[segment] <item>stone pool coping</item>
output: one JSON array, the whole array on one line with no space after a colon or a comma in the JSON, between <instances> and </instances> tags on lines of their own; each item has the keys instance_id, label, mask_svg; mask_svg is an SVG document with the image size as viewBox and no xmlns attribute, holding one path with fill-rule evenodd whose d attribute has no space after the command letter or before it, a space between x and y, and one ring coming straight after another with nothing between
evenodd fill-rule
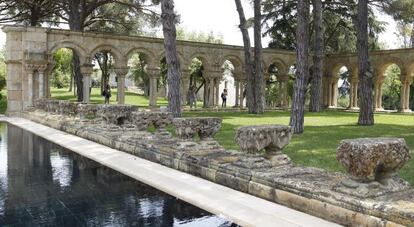
<instances>
[{"instance_id":1,"label":"stone pool coping","mask_svg":"<svg viewBox=\"0 0 414 227\"><path fill-rule=\"evenodd\" d=\"M245 226L273 226L276 224L282 226L335 226L338 225L318 218L242 192L184 173L138 157L61 131L21 118L17 118L0 116L0 121L7 122L53 142L57 144L124 174L201 208L218 215L223 216L240 225Z\"/></svg>"}]
</instances>

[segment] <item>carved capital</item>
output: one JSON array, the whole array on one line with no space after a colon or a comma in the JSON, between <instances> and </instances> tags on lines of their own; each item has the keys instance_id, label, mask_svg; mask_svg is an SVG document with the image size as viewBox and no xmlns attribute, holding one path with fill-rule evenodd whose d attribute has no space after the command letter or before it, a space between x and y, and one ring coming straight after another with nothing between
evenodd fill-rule
<instances>
[{"instance_id":1,"label":"carved capital","mask_svg":"<svg viewBox=\"0 0 414 227\"><path fill-rule=\"evenodd\" d=\"M129 70L129 68L127 67L118 67L114 69L115 74L116 72L117 77L124 77L128 74Z\"/></svg>"},{"instance_id":2,"label":"carved capital","mask_svg":"<svg viewBox=\"0 0 414 227\"><path fill-rule=\"evenodd\" d=\"M93 66L95 65L91 64L85 64L81 66L81 72L83 76L90 76L93 72Z\"/></svg>"}]
</instances>

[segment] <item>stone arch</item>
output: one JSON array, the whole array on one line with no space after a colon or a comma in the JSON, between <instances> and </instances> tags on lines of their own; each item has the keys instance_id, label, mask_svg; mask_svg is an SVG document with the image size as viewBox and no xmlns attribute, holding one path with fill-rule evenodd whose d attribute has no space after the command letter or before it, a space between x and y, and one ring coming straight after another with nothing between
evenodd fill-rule
<instances>
[{"instance_id":1,"label":"stone arch","mask_svg":"<svg viewBox=\"0 0 414 227\"><path fill-rule=\"evenodd\" d=\"M223 65L226 60L230 61L233 65L235 69L234 70L238 72L242 72L243 71L243 67L244 65L242 60L238 56L234 55L225 55L220 61L221 65L222 63Z\"/></svg>"},{"instance_id":2,"label":"stone arch","mask_svg":"<svg viewBox=\"0 0 414 227\"><path fill-rule=\"evenodd\" d=\"M180 66L183 70L184 66L190 65L185 61L184 60L183 54L179 51L177 50L178 57L180 62ZM164 50L156 56L154 61L155 65L159 65L161 61L165 56L165 52Z\"/></svg>"},{"instance_id":3,"label":"stone arch","mask_svg":"<svg viewBox=\"0 0 414 227\"><path fill-rule=\"evenodd\" d=\"M203 52L197 52L190 55L189 59L186 60L190 61L187 63L191 63L191 61L195 58L196 58L200 59L203 63L204 67L207 68L212 65L209 63L211 63L211 62L209 58L208 59L208 54Z\"/></svg>"},{"instance_id":4,"label":"stone arch","mask_svg":"<svg viewBox=\"0 0 414 227\"><path fill-rule=\"evenodd\" d=\"M288 70L288 67L287 67L285 62L281 59L277 57L273 58L268 62L265 65L266 69L268 69L272 64L276 64L275 65L278 69L279 70L282 72L286 72L287 74Z\"/></svg>"},{"instance_id":5,"label":"stone arch","mask_svg":"<svg viewBox=\"0 0 414 227\"><path fill-rule=\"evenodd\" d=\"M398 66L401 71L402 74L405 69L406 69L405 66L404 62L399 58L390 56L387 57L383 56L385 57L380 57L380 61L376 64L375 63L376 67L375 69L378 70L376 74L377 75L382 77L386 70L389 66L394 64Z\"/></svg>"},{"instance_id":6,"label":"stone arch","mask_svg":"<svg viewBox=\"0 0 414 227\"><path fill-rule=\"evenodd\" d=\"M87 63L86 61L88 58L88 52L82 46L77 43L73 41L64 40L62 41L61 41L52 46L49 50L49 52L53 54L54 53L58 50L62 48L65 48L70 49L76 53L80 58L81 64Z\"/></svg>"},{"instance_id":7,"label":"stone arch","mask_svg":"<svg viewBox=\"0 0 414 227\"><path fill-rule=\"evenodd\" d=\"M115 60L115 65L124 64L126 65L126 60L121 52L115 47L111 45L107 44L101 44L92 49L92 50L89 55L89 56L92 60L96 53L97 53L101 51L109 51L113 56Z\"/></svg>"},{"instance_id":8,"label":"stone arch","mask_svg":"<svg viewBox=\"0 0 414 227\"><path fill-rule=\"evenodd\" d=\"M129 60L134 54L138 53L142 53L148 56L147 63L150 66L156 67L157 65L157 59L158 59L154 53L150 50L146 48L142 47L134 47L127 51L126 58L126 60Z\"/></svg>"}]
</instances>

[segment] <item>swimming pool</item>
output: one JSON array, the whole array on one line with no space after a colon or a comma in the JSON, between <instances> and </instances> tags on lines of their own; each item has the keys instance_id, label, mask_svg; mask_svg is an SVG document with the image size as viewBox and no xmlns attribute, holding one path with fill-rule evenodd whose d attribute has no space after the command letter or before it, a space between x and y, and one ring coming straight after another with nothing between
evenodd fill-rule
<instances>
[{"instance_id":1,"label":"swimming pool","mask_svg":"<svg viewBox=\"0 0 414 227\"><path fill-rule=\"evenodd\" d=\"M56 145L20 128L4 123L0 123L0 226L224 226L237 226L230 221L205 211L119 173L97 163Z\"/></svg>"}]
</instances>

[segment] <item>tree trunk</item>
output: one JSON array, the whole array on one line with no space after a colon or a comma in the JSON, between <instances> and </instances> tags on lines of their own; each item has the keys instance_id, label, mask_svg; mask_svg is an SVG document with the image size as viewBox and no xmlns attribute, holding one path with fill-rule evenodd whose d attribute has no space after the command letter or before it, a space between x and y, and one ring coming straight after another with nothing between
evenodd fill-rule
<instances>
[{"instance_id":1,"label":"tree trunk","mask_svg":"<svg viewBox=\"0 0 414 227\"><path fill-rule=\"evenodd\" d=\"M72 72L70 76L70 81L69 88L68 92L72 92L73 88L74 78L74 73L72 69Z\"/></svg>"},{"instance_id":2,"label":"tree trunk","mask_svg":"<svg viewBox=\"0 0 414 227\"><path fill-rule=\"evenodd\" d=\"M81 8L80 10L81 5L79 1L71 1L71 4L69 4L70 9L68 10L69 14L69 22L68 20L70 30L75 31L83 31L83 25L81 21L81 16L79 12L81 12ZM79 102L83 101L83 77L81 71L81 64L80 59L78 55L79 54L74 51L73 51L73 60L72 58L73 65L74 79L76 84L77 100Z\"/></svg>"},{"instance_id":3,"label":"tree trunk","mask_svg":"<svg viewBox=\"0 0 414 227\"><path fill-rule=\"evenodd\" d=\"M315 33L314 46L314 53L313 60L314 58L313 71L311 90L311 95L310 106L309 108L310 112L321 112L321 99L322 83L324 63L324 36L323 17L322 0L312 0L313 6L314 28Z\"/></svg>"},{"instance_id":4,"label":"tree trunk","mask_svg":"<svg viewBox=\"0 0 414 227\"><path fill-rule=\"evenodd\" d=\"M246 100L246 105L248 108L249 113L254 113L254 106L256 102L254 98L254 85L253 64L251 58L251 46L250 39L247 27L247 23L242 5L240 0L235 0L236 5L239 16L240 22L239 28L240 28L242 34L244 46L245 64L245 72L247 76Z\"/></svg>"},{"instance_id":5,"label":"tree trunk","mask_svg":"<svg viewBox=\"0 0 414 227\"><path fill-rule=\"evenodd\" d=\"M307 82L309 75L308 55L309 51L309 32L308 28L309 20L309 0L298 0L298 23L296 32L297 48L297 66L293 97L292 102L290 125L292 127L295 134L303 133L304 119L305 95Z\"/></svg>"},{"instance_id":6,"label":"tree trunk","mask_svg":"<svg viewBox=\"0 0 414 227\"><path fill-rule=\"evenodd\" d=\"M374 121L372 95L373 75L370 69L369 57L368 48L368 0L360 0L358 1L357 28L358 58L359 78L360 108L358 123L360 125L373 125Z\"/></svg>"},{"instance_id":7,"label":"tree trunk","mask_svg":"<svg viewBox=\"0 0 414 227\"><path fill-rule=\"evenodd\" d=\"M169 90L168 97L169 104L168 107L169 111L173 113L174 117L181 117L181 105L182 107L181 98L180 87L181 81L180 64L177 53L176 46L176 29L175 24L176 20L176 16L174 12L174 0L161 0L161 8L162 12L161 16L163 28L165 53L167 65L168 67L167 78Z\"/></svg>"},{"instance_id":8,"label":"tree trunk","mask_svg":"<svg viewBox=\"0 0 414 227\"><path fill-rule=\"evenodd\" d=\"M264 89L263 85L264 83L263 66L262 61L263 63L262 46L261 19L261 0L254 0L254 41L255 45L254 49L255 67L254 85L255 107L253 112L257 114L263 114L265 105L264 100Z\"/></svg>"}]
</instances>

